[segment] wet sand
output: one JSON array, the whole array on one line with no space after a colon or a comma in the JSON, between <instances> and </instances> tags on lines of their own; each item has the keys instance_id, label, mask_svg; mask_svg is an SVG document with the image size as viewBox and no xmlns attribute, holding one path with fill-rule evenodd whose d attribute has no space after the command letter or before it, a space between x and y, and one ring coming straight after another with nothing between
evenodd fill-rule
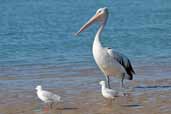
<instances>
[{"instance_id":1,"label":"wet sand","mask_svg":"<svg viewBox=\"0 0 171 114\"><path fill-rule=\"evenodd\" d=\"M19 89L13 90L7 91L9 90L3 91L0 95L0 114L127 114L164 114L171 114L171 79L162 79L164 80L146 81L148 80L140 81L136 80L129 82L129 87L133 87L133 89L128 96L122 96L118 97L113 101L107 100L102 97L100 92L100 88L98 84L97 85L93 84L89 84L89 88L85 83L83 86L75 87L67 87L62 89L56 88L50 89L52 88L45 88L53 92L61 95L64 101L64 102L57 105L53 106L53 109L48 110L44 110L45 105L38 99L36 95L35 90L25 90ZM112 87L113 87L120 83L112 83Z\"/></svg>"}]
</instances>

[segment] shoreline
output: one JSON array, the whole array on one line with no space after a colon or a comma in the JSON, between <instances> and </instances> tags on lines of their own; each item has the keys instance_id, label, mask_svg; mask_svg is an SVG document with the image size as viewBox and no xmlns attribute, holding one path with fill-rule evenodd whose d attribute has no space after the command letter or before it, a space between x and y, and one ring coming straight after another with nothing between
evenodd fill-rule
<instances>
[{"instance_id":1,"label":"shoreline","mask_svg":"<svg viewBox=\"0 0 171 114\"><path fill-rule=\"evenodd\" d=\"M150 113L161 114L169 114L171 111L171 80L169 79L164 79L155 81L150 80L138 81L135 80L130 83L129 82L129 87L134 87L133 91L130 95L126 96L121 96L116 98L113 103L103 98L100 92L100 88L98 85L90 84L90 87L85 88L87 87L85 85L81 87L77 87L59 88L44 88L60 95L64 98L64 102L63 104L59 104L55 107L56 109L49 110L48 112L44 112L43 108L45 105L38 99L36 95L35 90L17 90L17 89L12 91L8 90L1 93L0 98L1 99L0 104L0 112L3 114L20 114L18 113L27 114L35 114L50 113L75 114L81 114L79 113L85 114L89 113L94 114L108 114L116 112L119 113L133 113L146 114ZM112 83L115 84L117 85L119 83Z\"/></svg>"}]
</instances>

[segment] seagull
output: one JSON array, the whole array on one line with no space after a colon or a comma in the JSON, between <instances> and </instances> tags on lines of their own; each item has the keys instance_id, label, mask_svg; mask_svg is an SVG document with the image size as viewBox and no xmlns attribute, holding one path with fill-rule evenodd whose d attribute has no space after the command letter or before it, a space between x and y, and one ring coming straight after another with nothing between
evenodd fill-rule
<instances>
[{"instance_id":1,"label":"seagull","mask_svg":"<svg viewBox=\"0 0 171 114\"><path fill-rule=\"evenodd\" d=\"M77 33L74 34L77 35L78 35L87 28L91 25L96 22L99 22L97 23L101 25L100 26L95 36L93 46L92 52L93 50L93 56L97 65L104 74L106 78L106 81L109 89L110 87L111 89L110 85L110 81L109 77L112 76L118 77L121 78L121 88L125 88L124 83L123 84L124 79L132 80L133 78L133 74L135 74L135 73L131 64L130 60L124 55L119 52L113 50L112 48L104 47L103 46L101 43L101 34L107 21L109 12L108 13L108 8L104 7L97 10L96 14L84 25L83 25Z\"/></svg>"},{"instance_id":2,"label":"seagull","mask_svg":"<svg viewBox=\"0 0 171 114\"><path fill-rule=\"evenodd\" d=\"M53 103L57 103L62 102L61 97L60 96L48 91L44 90L43 90L41 85L39 85L35 88L37 91L37 95L39 99L43 101L43 102L48 104L48 106L49 104L51 109L53 104Z\"/></svg>"},{"instance_id":3,"label":"seagull","mask_svg":"<svg viewBox=\"0 0 171 114\"><path fill-rule=\"evenodd\" d=\"M114 98L119 96L122 94L118 92L118 91L107 88L105 84L105 81L100 81L99 83L101 86L101 92L104 98L110 99L114 99Z\"/></svg>"}]
</instances>

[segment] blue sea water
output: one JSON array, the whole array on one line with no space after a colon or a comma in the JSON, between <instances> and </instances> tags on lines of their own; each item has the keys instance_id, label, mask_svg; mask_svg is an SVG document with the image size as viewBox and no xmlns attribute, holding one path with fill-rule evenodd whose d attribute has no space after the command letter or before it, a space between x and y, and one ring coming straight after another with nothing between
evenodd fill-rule
<instances>
[{"instance_id":1,"label":"blue sea water","mask_svg":"<svg viewBox=\"0 0 171 114\"><path fill-rule=\"evenodd\" d=\"M99 75L102 77L103 74L99 71L94 61L92 54L92 45L94 36L98 26L95 24L84 32L78 37L74 36L74 33L78 31L83 24L92 16L93 16L97 9L101 7L108 7L109 11L109 19L102 36L102 41L104 46L112 47L114 49L124 54L129 57L136 71L135 79L153 79L153 77L164 78L170 78L171 74L171 0L10 0L0 0L0 81L1 87L12 83L18 87L21 87L21 83L16 82L21 79L26 87L30 83L37 84L36 80L42 79L47 80L47 78L54 79L61 76L74 76Z\"/></svg>"}]
</instances>

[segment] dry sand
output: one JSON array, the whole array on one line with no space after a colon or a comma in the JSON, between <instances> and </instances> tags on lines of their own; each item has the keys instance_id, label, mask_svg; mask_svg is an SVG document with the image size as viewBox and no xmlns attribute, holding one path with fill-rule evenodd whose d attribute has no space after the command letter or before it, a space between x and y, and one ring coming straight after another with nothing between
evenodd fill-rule
<instances>
[{"instance_id":1,"label":"dry sand","mask_svg":"<svg viewBox=\"0 0 171 114\"><path fill-rule=\"evenodd\" d=\"M36 97L35 90L30 91L26 90L19 90L7 91L0 94L0 114L171 114L171 80L169 79L164 79L166 80L146 81L132 81L129 85L129 86L134 87L133 91L129 93L129 95L128 96L124 96L118 97L113 101L112 102L103 98L100 93L100 89L98 85L93 87L85 88L85 86L76 88L65 88L60 90L56 89L47 89L56 93L60 93L64 99L64 103L59 104L54 106L53 109L47 110L42 109L46 106Z\"/></svg>"}]
</instances>

